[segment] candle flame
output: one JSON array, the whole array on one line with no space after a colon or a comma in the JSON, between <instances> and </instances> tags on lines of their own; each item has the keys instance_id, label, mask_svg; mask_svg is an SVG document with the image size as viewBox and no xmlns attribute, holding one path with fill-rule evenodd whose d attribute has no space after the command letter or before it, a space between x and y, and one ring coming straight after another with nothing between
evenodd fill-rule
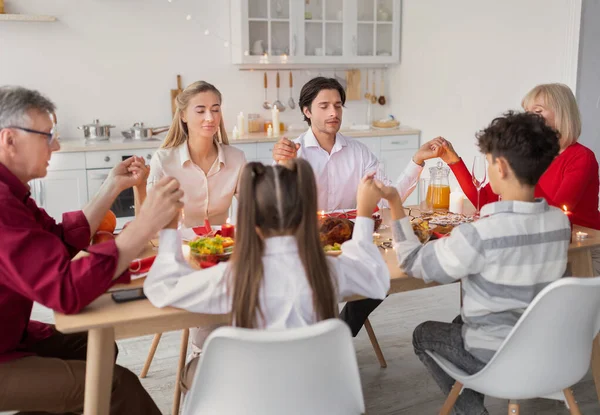
<instances>
[{"instance_id":1,"label":"candle flame","mask_svg":"<svg viewBox=\"0 0 600 415\"><path fill-rule=\"evenodd\" d=\"M565 213L569 211L568 210L566 206L567 205L563 205L563 209Z\"/></svg>"},{"instance_id":2,"label":"candle flame","mask_svg":"<svg viewBox=\"0 0 600 415\"><path fill-rule=\"evenodd\" d=\"M320 213L320 217L321 215L323 217L325 214L324 210L323 209Z\"/></svg>"},{"instance_id":3,"label":"candle flame","mask_svg":"<svg viewBox=\"0 0 600 415\"><path fill-rule=\"evenodd\" d=\"M231 222L230 218L227 218L226 220L226 224L230 224Z\"/></svg>"}]
</instances>

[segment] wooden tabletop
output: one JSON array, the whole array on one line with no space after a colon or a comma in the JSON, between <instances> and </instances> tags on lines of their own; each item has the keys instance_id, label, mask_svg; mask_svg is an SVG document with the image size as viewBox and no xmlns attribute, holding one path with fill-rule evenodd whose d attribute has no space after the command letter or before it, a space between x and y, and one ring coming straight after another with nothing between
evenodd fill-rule
<instances>
[{"instance_id":1,"label":"wooden tabletop","mask_svg":"<svg viewBox=\"0 0 600 415\"><path fill-rule=\"evenodd\" d=\"M78 314L72 315L65 315L55 311L55 323L58 330L64 333L82 332L93 328L114 327L117 338L126 338L216 323L227 322L227 316L198 314L170 307L160 309L155 307L147 300L142 300L118 304L111 299L110 294L104 294ZM390 294L415 290L438 285L435 283L427 284L422 280L407 276L399 266L393 249L380 250L390 272L391 279ZM569 253L593 247L600 246L600 231L575 226L573 230L573 241L570 246ZM138 287L143 286L143 279L138 279L127 285L114 286L114 290ZM379 230L381 241L391 238L391 228ZM150 243L141 257L156 255L156 248ZM588 233L588 238L578 241L575 237L577 231ZM389 223L389 212L383 211L384 224ZM354 296L345 300L354 300L362 297Z\"/></svg>"}]
</instances>

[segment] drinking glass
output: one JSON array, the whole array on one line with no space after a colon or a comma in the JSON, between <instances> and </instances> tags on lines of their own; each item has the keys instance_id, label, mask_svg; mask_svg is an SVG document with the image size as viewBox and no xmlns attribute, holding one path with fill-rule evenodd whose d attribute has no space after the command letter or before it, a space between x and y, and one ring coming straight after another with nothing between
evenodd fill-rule
<instances>
[{"instance_id":1,"label":"drinking glass","mask_svg":"<svg viewBox=\"0 0 600 415\"><path fill-rule=\"evenodd\" d=\"M421 178L419 181L419 208L421 212L425 213L429 213L433 212L433 199L431 194L429 194L430 188L430 178Z\"/></svg>"},{"instance_id":2,"label":"drinking glass","mask_svg":"<svg viewBox=\"0 0 600 415\"><path fill-rule=\"evenodd\" d=\"M476 215L479 216L480 214L480 192L481 188L485 185L487 177L487 171L486 160L483 155L479 155L474 157L472 168L471 170L472 180L477 190L477 198Z\"/></svg>"}]
</instances>

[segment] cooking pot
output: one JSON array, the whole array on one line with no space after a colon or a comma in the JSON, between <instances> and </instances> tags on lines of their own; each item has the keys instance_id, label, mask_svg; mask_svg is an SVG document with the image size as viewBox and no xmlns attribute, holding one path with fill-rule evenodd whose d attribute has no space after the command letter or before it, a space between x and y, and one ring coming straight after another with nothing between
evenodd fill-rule
<instances>
[{"instance_id":1,"label":"cooking pot","mask_svg":"<svg viewBox=\"0 0 600 415\"><path fill-rule=\"evenodd\" d=\"M96 140L108 140L110 137L110 128L115 128L115 125L101 124L99 120L95 119L93 123L81 126L77 128L83 130L85 139Z\"/></svg>"},{"instance_id":2,"label":"cooking pot","mask_svg":"<svg viewBox=\"0 0 600 415\"><path fill-rule=\"evenodd\" d=\"M170 126L154 127L156 128L148 127L144 126L144 122L139 122L134 124L132 128L128 131L122 131L123 136L127 138L141 140L147 140L152 139L153 136L169 130Z\"/></svg>"}]
</instances>

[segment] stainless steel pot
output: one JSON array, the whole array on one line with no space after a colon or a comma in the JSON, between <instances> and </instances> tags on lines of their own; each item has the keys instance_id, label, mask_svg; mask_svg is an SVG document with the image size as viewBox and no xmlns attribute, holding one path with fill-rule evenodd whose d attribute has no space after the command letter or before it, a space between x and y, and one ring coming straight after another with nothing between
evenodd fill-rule
<instances>
[{"instance_id":1,"label":"stainless steel pot","mask_svg":"<svg viewBox=\"0 0 600 415\"><path fill-rule=\"evenodd\" d=\"M100 124L100 120L96 119L90 124L80 126L77 128L83 130L85 139L96 140L108 140L110 137L110 128L115 128L115 125L104 124Z\"/></svg>"},{"instance_id":2,"label":"stainless steel pot","mask_svg":"<svg viewBox=\"0 0 600 415\"><path fill-rule=\"evenodd\" d=\"M147 140L152 139L153 136L169 130L170 126L154 127L145 127L143 122L139 122L134 124L132 128L128 131L123 131L122 133L124 137L132 139L141 140Z\"/></svg>"}]
</instances>

